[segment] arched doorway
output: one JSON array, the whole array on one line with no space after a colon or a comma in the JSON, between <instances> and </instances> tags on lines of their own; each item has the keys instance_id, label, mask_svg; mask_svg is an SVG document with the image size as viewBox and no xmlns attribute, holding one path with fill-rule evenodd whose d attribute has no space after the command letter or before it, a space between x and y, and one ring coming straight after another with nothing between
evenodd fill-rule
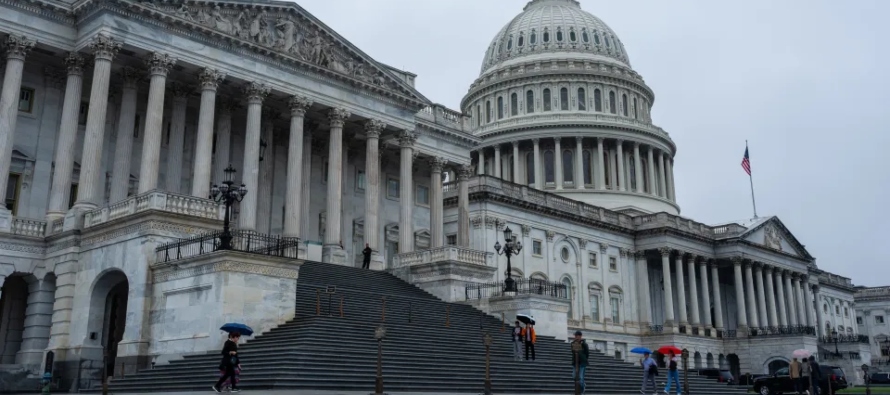
<instances>
[{"instance_id":1,"label":"arched doorway","mask_svg":"<svg viewBox=\"0 0 890 395\"><path fill-rule=\"evenodd\" d=\"M118 344L123 338L125 328L129 287L129 283L125 274L119 270L114 269L99 276L93 287L91 297L88 330L89 339L104 348L105 357L104 368L104 377L113 376Z\"/></svg>"},{"instance_id":2,"label":"arched doorway","mask_svg":"<svg viewBox=\"0 0 890 395\"><path fill-rule=\"evenodd\" d=\"M2 285L2 296L0 296L0 364L16 364L16 354L20 351L23 339L28 295L28 283L22 275L13 275L6 278Z\"/></svg>"},{"instance_id":3,"label":"arched doorway","mask_svg":"<svg viewBox=\"0 0 890 395\"><path fill-rule=\"evenodd\" d=\"M711 368L718 367L714 365L714 358L713 354L709 352L709 353L706 354L706 366L707 368Z\"/></svg>"},{"instance_id":4,"label":"arched doorway","mask_svg":"<svg viewBox=\"0 0 890 395\"><path fill-rule=\"evenodd\" d=\"M740 380L741 375L740 366L740 362L739 357L735 354L729 354L726 359L729 366L730 373L737 379L735 380Z\"/></svg>"},{"instance_id":5,"label":"arched doorway","mask_svg":"<svg viewBox=\"0 0 890 395\"><path fill-rule=\"evenodd\" d=\"M728 370L728 367L725 356L723 354L719 354L718 359L718 368L722 370Z\"/></svg>"},{"instance_id":6,"label":"arched doorway","mask_svg":"<svg viewBox=\"0 0 890 395\"><path fill-rule=\"evenodd\" d=\"M780 359L771 360L767 365L768 374L772 375L781 369L789 366L789 362L786 360Z\"/></svg>"},{"instance_id":7,"label":"arched doorway","mask_svg":"<svg viewBox=\"0 0 890 395\"><path fill-rule=\"evenodd\" d=\"M695 369L701 369L703 368L702 363L702 357L700 353L701 352L695 352L694 355L694 365L693 365Z\"/></svg>"}]
</instances>

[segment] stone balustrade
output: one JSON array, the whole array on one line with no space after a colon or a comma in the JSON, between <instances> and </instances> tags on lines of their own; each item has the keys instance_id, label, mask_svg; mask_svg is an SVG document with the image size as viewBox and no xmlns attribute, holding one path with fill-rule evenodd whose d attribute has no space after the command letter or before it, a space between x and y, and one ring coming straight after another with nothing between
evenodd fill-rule
<instances>
[{"instance_id":1,"label":"stone balustrade","mask_svg":"<svg viewBox=\"0 0 890 395\"><path fill-rule=\"evenodd\" d=\"M43 237L46 230L47 223L44 221L22 218L14 218L12 225L12 233L18 235L36 237Z\"/></svg>"},{"instance_id":2,"label":"stone balustrade","mask_svg":"<svg viewBox=\"0 0 890 395\"><path fill-rule=\"evenodd\" d=\"M470 117L457 111L452 110L440 104L435 104L431 106L426 107L416 114L417 118L423 119L432 122L436 124L445 126L459 130L469 132L471 123Z\"/></svg>"},{"instance_id":3,"label":"stone balustrade","mask_svg":"<svg viewBox=\"0 0 890 395\"><path fill-rule=\"evenodd\" d=\"M454 246L446 246L438 248L404 253L396 255L393 259L393 267L396 268L406 267L414 265L431 263L436 262L449 261L473 265L495 267L494 254L492 253Z\"/></svg>"},{"instance_id":4,"label":"stone balustrade","mask_svg":"<svg viewBox=\"0 0 890 395\"><path fill-rule=\"evenodd\" d=\"M221 206L212 200L154 190L140 195L134 196L109 206L86 213L84 219L84 229L137 213L154 210L191 216L208 219L222 219L224 212Z\"/></svg>"}]
</instances>

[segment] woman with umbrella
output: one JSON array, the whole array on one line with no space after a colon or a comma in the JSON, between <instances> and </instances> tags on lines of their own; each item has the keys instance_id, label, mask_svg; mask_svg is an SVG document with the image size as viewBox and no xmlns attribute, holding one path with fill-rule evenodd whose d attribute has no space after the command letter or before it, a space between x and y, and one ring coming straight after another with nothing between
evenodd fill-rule
<instances>
[{"instance_id":1,"label":"woman with umbrella","mask_svg":"<svg viewBox=\"0 0 890 395\"><path fill-rule=\"evenodd\" d=\"M236 370L240 370L240 360L238 354L238 342L242 334L249 336L254 332L251 328L243 324L230 323L222 326L220 329L229 333L228 337L221 352L222 358L219 369L224 372L219 380L212 388L216 392L221 392L222 385L228 380L231 383L230 392L241 392L237 387L237 374Z\"/></svg>"},{"instance_id":2,"label":"woman with umbrella","mask_svg":"<svg viewBox=\"0 0 890 395\"><path fill-rule=\"evenodd\" d=\"M677 355L682 352L680 349L674 346L664 346L658 349L659 352L668 356L668 360L667 364L668 366L667 383L664 392L669 395L672 381L673 380L677 388L676 390L678 395L682 393L682 388L679 381L678 360Z\"/></svg>"}]
</instances>

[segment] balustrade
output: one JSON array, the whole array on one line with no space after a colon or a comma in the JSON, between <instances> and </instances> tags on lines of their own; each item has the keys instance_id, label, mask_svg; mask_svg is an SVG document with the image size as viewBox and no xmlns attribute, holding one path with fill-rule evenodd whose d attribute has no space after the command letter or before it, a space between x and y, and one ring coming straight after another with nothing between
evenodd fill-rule
<instances>
[{"instance_id":1,"label":"balustrade","mask_svg":"<svg viewBox=\"0 0 890 395\"><path fill-rule=\"evenodd\" d=\"M449 261L473 265L486 266L493 266L493 253L486 252L455 246L444 246L439 248L405 253L399 254L394 257L393 262L394 267L403 267L420 264L424 264L445 261Z\"/></svg>"},{"instance_id":2,"label":"balustrade","mask_svg":"<svg viewBox=\"0 0 890 395\"><path fill-rule=\"evenodd\" d=\"M18 235L36 237L43 237L45 233L47 223L43 221L21 218L14 218L12 225L12 233Z\"/></svg>"},{"instance_id":3,"label":"balustrade","mask_svg":"<svg viewBox=\"0 0 890 395\"><path fill-rule=\"evenodd\" d=\"M223 213L221 207L211 200L159 191L152 191L141 195L133 196L122 201L103 208L87 212L84 219L84 229L130 215L150 210L154 210L209 219L221 219Z\"/></svg>"}]
</instances>

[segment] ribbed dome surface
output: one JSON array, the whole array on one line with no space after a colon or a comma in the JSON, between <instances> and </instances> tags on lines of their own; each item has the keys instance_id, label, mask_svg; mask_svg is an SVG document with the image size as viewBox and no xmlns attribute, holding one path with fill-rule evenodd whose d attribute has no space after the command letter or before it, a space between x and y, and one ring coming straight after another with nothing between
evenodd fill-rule
<instances>
[{"instance_id":1,"label":"ribbed dome surface","mask_svg":"<svg viewBox=\"0 0 890 395\"><path fill-rule=\"evenodd\" d=\"M554 54L554 58L565 58L566 53L593 60L613 60L630 68L630 63L623 46L614 31L598 18L581 9L577 0L534 0L526 5L523 12L500 30L487 49L481 69L481 75L503 63L517 58L528 57L546 58L548 54Z\"/></svg>"}]
</instances>

